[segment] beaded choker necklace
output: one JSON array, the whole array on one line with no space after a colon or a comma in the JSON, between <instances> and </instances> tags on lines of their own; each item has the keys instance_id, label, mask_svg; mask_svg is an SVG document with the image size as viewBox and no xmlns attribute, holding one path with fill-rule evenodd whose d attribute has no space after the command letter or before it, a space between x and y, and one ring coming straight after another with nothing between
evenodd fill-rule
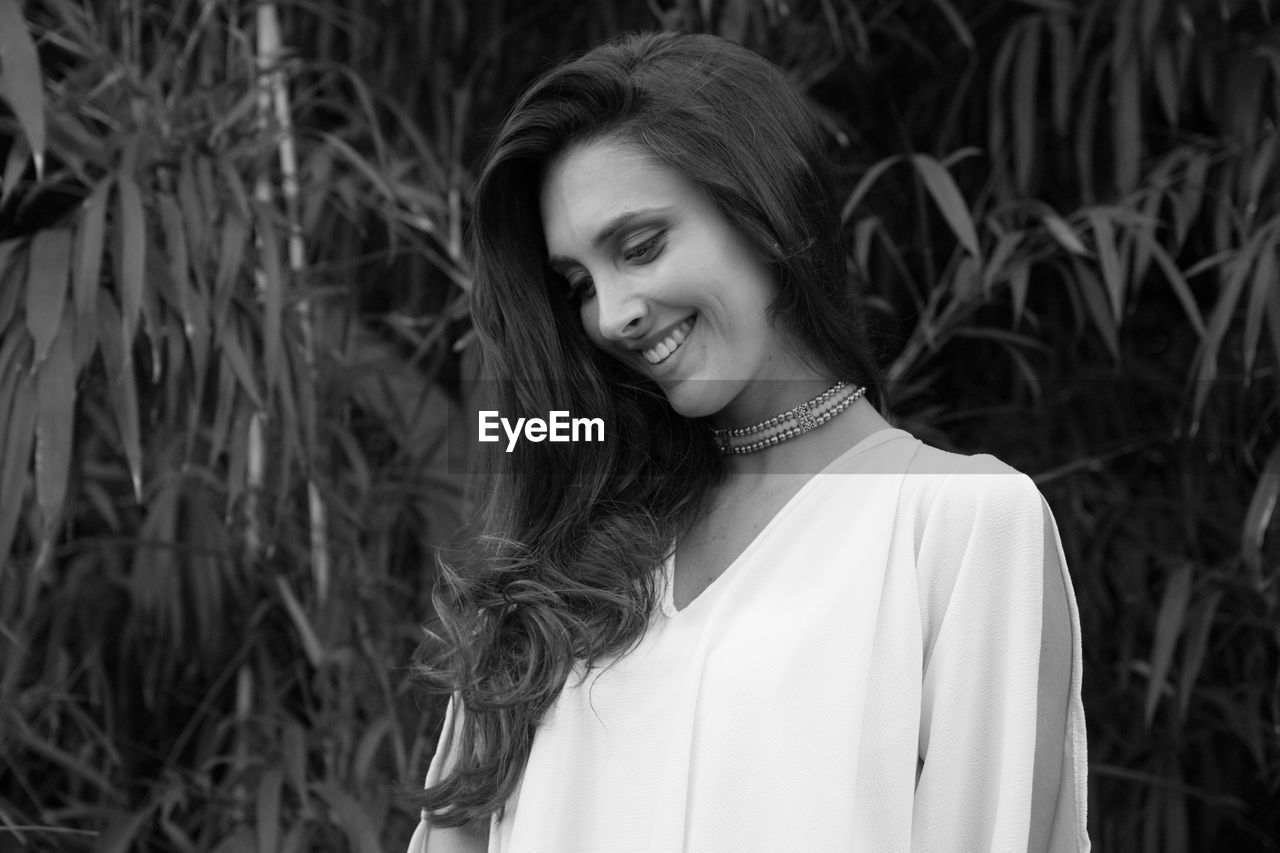
<instances>
[{"instance_id":1,"label":"beaded choker necklace","mask_svg":"<svg viewBox=\"0 0 1280 853\"><path fill-rule=\"evenodd\" d=\"M775 416L752 426L737 428L710 428L720 453L724 455L742 455L759 451L807 433L837 416L866 394L867 388L860 387L842 397L836 398L849 384L842 379L816 397Z\"/></svg>"}]
</instances>

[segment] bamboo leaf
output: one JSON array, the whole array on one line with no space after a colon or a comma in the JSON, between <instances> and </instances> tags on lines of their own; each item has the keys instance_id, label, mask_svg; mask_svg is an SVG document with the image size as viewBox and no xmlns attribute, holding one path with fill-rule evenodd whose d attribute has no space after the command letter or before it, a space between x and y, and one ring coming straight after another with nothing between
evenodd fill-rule
<instances>
[{"instance_id":1,"label":"bamboo leaf","mask_svg":"<svg viewBox=\"0 0 1280 853\"><path fill-rule=\"evenodd\" d=\"M209 652L216 648L221 615L227 611L225 605L230 580L225 570L229 548L227 531L222 516L213 505L213 492L201 489L189 491L184 500L183 526L178 535L178 541L188 543L191 552L180 564L187 601L187 611L194 614L196 634L202 651Z\"/></svg>"},{"instance_id":2,"label":"bamboo leaf","mask_svg":"<svg viewBox=\"0 0 1280 853\"><path fill-rule=\"evenodd\" d=\"M996 245L985 265L982 274L982 287L984 294L989 294L995 282L1008 272L1006 267L1013 252L1022 242L1025 237L1025 232L1020 231L999 234Z\"/></svg>"},{"instance_id":3,"label":"bamboo leaf","mask_svg":"<svg viewBox=\"0 0 1280 853\"><path fill-rule=\"evenodd\" d=\"M1024 311L1029 282L1030 265L1024 262L1015 263L1009 273L1009 282L1013 301L1014 327L1019 325Z\"/></svg>"},{"instance_id":4,"label":"bamboo leaf","mask_svg":"<svg viewBox=\"0 0 1280 853\"><path fill-rule=\"evenodd\" d=\"M853 243L855 263L858 269L865 274L870 268L870 255L879 221L878 217L868 216L859 220L854 227L854 238Z\"/></svg>"},{"instance_id":5,"label":"bamboo leaf","mask_svg":"<svg viewBox=\"0 0 1280 853\"><path fill-rule=\"evenodd\" d=\"M1181 191L1176 198L1174 204L1175 249L1183 245L1191 225L1199 213L1203 198L1205 194L1210 157L1206 152L1194 151L1189 154Z\"/></svg>"},{"instance_id":6,"label":"bamboo leaf","mask_svg":"<svg viewBox=\"0 0 1280 853\"><path fill-rule=\"evenodd\" d=\"M1138 221L1127 221L1128 237L1134 250L1132 265L1125 264L1135 285L1135 294L1146 279L1151 260L1151 247L1156 244L1155 235L1160 224L1160 212L1163 204L1168 197L1170 158L1165 158L1150 174L1146 182L1145 197L1138 207Z\"/></svg>"},{"instance_id":7,"label":"bamboo leaf","mask_svg":"<svg viewBox=\"0 0 1280 853\"><path fill-rule=\"evenodd\" d=\"M68 310L45 360L37 367L37 408L35 461L37 497L47 527L60 516L65 499L73 447L76 380L73 344L74 332L72 313Z\"/></svg>"},{"instance_id":8,"label":"bamboo leaf","mask_svg":"<svg viewBox=\"0 0 1280 853\"><path fill-rule=\"evenodd\" d=\"M970 300L979 295L982 285L981 268L979 260L971 256L963 256L955 266L953 274L950 278L949 283L944 280L944 285L953 298L961 300Z\"/></svg>"},{"instance_id":9,"label":"bamboo leaf","mask_svg":"<svg viewBox=\"0 0 1280 853\"><path fill-rule=\"evenodd\" d=\"M41 732L35 732L20 715L14 725L7 725L6 735L17 741L19 745L67 771L74 780L81 784L87 783L101 792L107 792L113 789L113 784L89 762L86 756L73 754L51 740Z\"/></svg>"},{"instance_id":10,"label":"bamboo leaf","mask_svg":"<svg viewBox=\"0 0 1280 853\"><path fill-rule=\"evenodd\" d=\"M1274 161L1280 146L1280 132L1275 132L1265 141L1258 145L1249 168L1246 200L1244 208L1247 223L1251 221L1258 208L1264 185L1275 177Z\"/></svg>"},{"instance_id":11,"label":"bamboo leaf","mask_svg":"<svg viewBox=\"0 0 1280 853\"><path fill-rule=\"evenodd\" d=\"M122 318L109 291L101 288L98 293L97 310L99 340L107 375L108 386L120 435L121 443L129 469L136 501L142 501L142 477L140 427L136 381L129 345L122 333Z\"/></svg>"},{"instance_id":12,"label":"bamboo leaf","mask_svg":"<svg viewBox=\"0 0 1280 853\"><path fill-rule=\"evenodd\" d=\"M268 395L279 382L283 374L281 362L282 356L282 326L285 283L285 277L282 270L280 246L276 233L272 210L269 205L256 203L255 207L258 214L257 233L260 240L259 258L262 272L264 305L262 330L264 370Z\"/></svg>"},{"instance_id":13,"label":"bamboo leaf","mask_svg":"<svg viewBox=\"0 0 1280 853\"><path fill-rule=\"evenodd\" d=\"M183 158L177 181L177 194L183 217L183 223L187 230L186 235L188 244L197 258L203 258L207 250L207 235L211 226L202 203L191 158ZM196 263L195 268L200 269L202 264Z\"/></svg>"},{"instance_id":14,"label":"bamboo leaf","mask_svg":"<svg viewBox=\"0 0 1280 853\"><path fill-rule=\"evenodd\" d=\"M954 233L966 250L975 257L981 257L976 230L968 208L950 173L935 158L918 154L911 157L913 164L923 180L927 189Z\"/></svg>"},{"instance_id":15,"label":"bamboo leaf","mask_svg":"<svg viewBox=\"0 0 1280 853\"><path fill-rule=\"evenodd\" d=\"M1047 17L1046 24L1050 36L1051 66L1053 72L1052 83L1052 112L1054 129L1059 135L1067 132L1070 115L1071 95L1075 85L1076 73L1072 32L1065 15L1059 14L1051 14Z\"/></svg>"},{"instance_id":16,"label":"bamboo leaf","mask_svg":"<svg viewBox=\"0 0 1280 853\"><path fill-rule=\"evenodd\" d=\"M305 808L308 798L308 787L306 781L306 745L304 728L295 720L289 717L284 724L281 749L283 763L291 785Z\"/></svg>"},{"instance_id":17,"label":"bamboo leaf","mask_svg":"<svg viewBox=\"0 0 1280 853\"><path fill-rule=\"evenodd\" d=\"M1101 57L1094 60L1084 84L1083 98L1076 112L1076 133L1075 156L1077 174L1081 182L1081 197L1087 201L1091 200L1097 195L1094 183L1094 149L1099 118L1102 80L1107 64Z\"/></svg>"},{"instance_id":18,"label":"bamboo leaf","mask_svg":"<svg viewBox=\"0 0 1280 853\"><path fill-rule=\"evenodd\" d=\"M1193 413L1193 433L1213 382L1217 376L1219 352L1224 336L1233 316L1246 280L1255 263L1253 254L1258 248L1256 237L1227 262L1222 272L1225 280L1211 314L1201 346L1197 355L1198 369L1192 407Z\"/></svg>"},{"instance_id":19,"label":"bamboo leaf","mask_svg":"<svg viewBox=\"0 0 1280 853\"><path fill-rule=\"evenodd\" d=\"M1087 215L1092 229L1100 267L1110 300L1112 315L1118 322L1124 312L1124 295L1125 283L1123 279L1119 255L1117 254L1114 229L1111 220L1106 212L1099 210L1091 210Z\"/></svg>"},{"instance_id":20,"label":"bamboo leaf","mask_svg":"<svg viewBox=\"0 0 1280 853\"><path fill-rule=\"evenodd\" d=\"M332 809L339 824L343 827L355 853L383 853L373 819L362 804L333 783L324 782L315 785L315 791Z\"/></svg>"},{"instance_id":21,"label":"bamboo leaf","mask_svg":"<svg viewBox=\"0 0 1280 853\"><path fill-rule=\"evenodd\" d=\"M1163 41L1156 45L1153 66L1153 75L1159 100L1167 122L1173 127L1177 126L1179 114L1179 81L1174 62L1172 45Z\"/></svg>"},{"instance_id":22,"label":"bamboo leaf","mask_svg":"<svg viewBox=\"0 0 1280 853\"><path fill-rule=\"evenodd\" d=\"M165 193L159 196L160 218L171 282L174 288L173 297L183 324L183 330L189 340L193 334L191 305L190 261L182 213L177 201L172 195Z\"/></svg>"},{"instance_id":23,"label":"bamboo leaf","mask_svg":"<svg viewBox=\"0 0 1280 853\"><path fill-rule=\"evenodd\" d=\"M6 158L3 179L3 184L0 190L0 209L5 206L16 191L26 170L30 154L30 149L24 137L20 136L13 139Z\"/></svg>"},{"instance_id":24,"label":"bamboo leaf","mask_svg":"<svg viewBox=\"0 0 1280 853\"><path fill-rule=\"evenodd\" d=\"M254 835L252 831L246 828L237 831L225 837L217 846L212 849L210 853L255 853L254 840Z\"/></svg>"},{"instance_id":25,"label":"bamboo leaf","mask_svg":"<svg viewBox=\"0 0 1280 853\"><path fill-rule=\"evenodd\" d=\"M1150 727L1168 676L1176 644L1181 635L1191 589L1192 567L1191 562L1184 562L1172 575L1165 589L1156 623L1151 666L1145 705L1144 718L1146 726Z\"/></svg>"},{"instance_id":26,"label":"bamboo leaf","mask_svg":"<svg viewBox=\"0 0 1280 853\"><path fill-rule=\"evenodd\" d=\"M249 231L245 220L233 213L228 213L222 225L213 303L213 321L215 328L221 330L227 321L227 313L231 304L236 282L242 270L247 238Z\"/></svg>"},{"instance_id":27,"label":"bamboo leaf","mask_svg":"<svg viewBox=\"0 0 1280 853\"><path fill-rule=\"evenodd\" d=\"M258 390L248 358L237 336L237 330L234 324L229 324L219 333L218 342L223 358L223 362L235 375L244 389L256 406L260 409L264 407L263 399Z\"/></svg>"},{"instance_id":28,"label":"bamboo leaf","mask_svg":"<svg viewBox=\"0 0 1280 853\"><path fill-rule=\"evenodd\" d=\"M847 223L855 210L859 207L863 198L883 173L891 166L900 161L901 157L896 155L881 160L871 166L860 179L843 206L841 216L841 221Z\"/></svg>"},{"instance_id":29,"label":"bamboo leaf","mask_svg":"<svg viewBox=\"0 0 1280 853\"><path fill-rule=\"evenodd\" d=\"M227 210L245 221L250 220L252 207L249 194L235 163L230 157L222 156L208 169L198 169L197 175L206 198L220 198L213 186L205 184L214 181L213 172L217 172L218 190L229 193L233 206ZM245 98L251 105L256 103L256 93Z\"/></svg>"},{"instance_id":30,"label":"bamboo leaf","mask_svg":"<svg viewBox=\"0 0 1280 853\"><path fill-rule=\"evenodd\" d=\"M1243 365L1246 376L1252 375L1261 334L1262 324L1265 313L1265 303L1270 292L1280 286L1280 281L1277 280L1276 247L1273 238L1261 242L1252 280L1250 293L1244 317L1243 354Z\"/></svg>"},{"instance_id":31,"label":"bamboo leaf","mask_svg":"<svg viewBox=\"0 0 1280 853\"><path fill-rule=\"evenodd\" d=\"M1140 43L1145 54L1151 54L1157 29L1161 19L1162 6L1165 0L1142 0L1139 24Z\"/></svg>"},{"instance_id":32,"label":"bamboo leaf","mask_svg":"<svg viewBox=\"0 0 1280 853\"><path fill-rule=\"evenodd\" d=\"M1147 248L1152 258L1161 269L1183 308L1188 320L1199 337L1203 339L1206 333L1206 328L1202 315L1185 277L1167 251L1154 239L1154 235L1148 233L1142 238L1149 241Z\"/></svg>"},{"instance_id":33,"label":"bamboo leaf","mask_svg":"<svg viewBox=\"0 0 1280 853\"><path fill-rule=\"evenodd\" d=\"M1074 255L1086 257L1090 254L1088 250L1079 236L1071 226L1061 217L1055 213L1050 212L1043 215L1041 219L1049 233L1057 242Z\"/></svg>"},{"instance_id":34,"label":"bamboo leaf","mask_svg":"<svg viewBox=\"0 0 1280 853\"><path fill-rule=\"evenodd\" d=\"M1141 155L1141 99L1139 68L1136 56L1130 53L1121 64L1116 84L1114 116L1115 176L1117 188L1126 195L1136 187L1139 175Z\"/></svg>"},{"instance_id":35,"label":"bamboo leaf","mask_svg":"<svg viewBox=\"0 0 1280 853\"><path fill-rule=\"evenodd\" d=\"M250 402L242 398L235 398L236 412L227 448L226 481L227 501L228 507L235 506L247 487L246 483L249 465L250 434L257 411Z\"/></svg>"},{"instance_id":36,"label":"bamboo leaf","mask_svg":"<svg viewBox=\"0 0 1280 853\"><path fill-rule=\"evenodd\" d=\"M23 17L19 0L0 0L0 96L9 104L30 146L38 177L43 177L44 154L46 130L42 78L38 55L31 34Z\"/></svg>"},{"instance_id":37,"label":"bamboo leaf","mask_svg":"<svg viewBox=\"0 0 1280 853\"><path fill-rule=\"evenodd\" d=\"M37 365L45 360L62 321L63 307L67 298L71 236L70 230L58 228L38 231L31 242L26 291L26 326L35 344L35 361Z\"/></svg>"},{"instance_id":38,"label":"bamboo leaf","mask_svg":"<svg viewBox=\"0 0 1280 853\"><path fill-rule=\"evenodd\" d=\"M1219 603L1222 597L1221 591L1214 590L1197 610L1190 627L1187 640L1184 646L1182 674L1179 685L1179 705L1181 718L1186 718L1190 700L1201 669Z\"/></svg>"},{"instance_id":39,"label":"bamboo leaf","mask_svg":"<svg viewBox=\"0 0 1280 853\"><path fill-rule=\"evenodd\" d=\"M191 354L192 367L195 377L194 399L198 400L202 399L204 387L208 378L208 366L211 342L210 319L208 312L209 306L201 294L197 294L189 301L190 321L186 328Z\"/></svg>"},{"instance_id":40,"label":"bamboo leaf","mask_svg":"<svg viewBox=\"0 0 1280 853\"><path fill-rule=\"evenodd\" d=\"M99 182L84 203L77 235L73 267L73 290L77 321L77 363L82 364L84 360L81 356L87 346L81 341L92 340L96 323L97 292L100 285L103 256L106 208L109 202L112 180L108 178Z\"/></svg>"},{"instance_id":41,"label":"bamboo leaf","mask_svg":"<svg viewBox=\"0 0 1280 853\"><path fill-rule=\"evenodd\" d=\"M1277 443L1272 449L1260 475L1243 522L1241 536L1241 554L1246 566L1260 585L1266 580L1262 577L1263 551L1264 541L1273 519L1280 494L1280 443Z\"/></svg>"},{"instance_id":42,"label":"bamboo leaf","mask_svg":"<svg viewBox=\"0 0 1280 853\"><path fill-rule=\"evenodd\" d=\"M358 785L364 785L369 778L369 772L377 757L378 750L391 731L392 727L392 720L388 715L384 715L371 724L362 735L356 748L352 766L353 776Z\"/></svg>"},{"instance_id":43,"label":"bamboo leaf","mask_svg":"<svg viewBox=\"0 0 1280 853\"><path fill-rule=\"evenodd\" d=\"M1039 18L1030 18L1027 23L1022 39L1014 71L1011 118L1013 123L1015 179L1017 189L1025 195L1030 194L1032 172L1035 164L1035 132L1037 125L1036 97L1041 47L1041 30Z\"/></svg>"},{"instance_id":44,"label":"bamboo leaf","mask_svg":"<svg viewBox=\"0 0 1280 853\"><path fill-rule=\"evenodd\" d=\"M1280 364L1280 288L1275 288L1267 295L1265 308L1266 322L1269 332L1269 336L1272 346L1272 355L1276 362Z\"/></svg>"},{"instance_id":45,"label":"bamboo leaf","mask_svg":"<svg viewBox=\"0 0 1280 853\"><path fill-rule=\"evenodd\" d=\"M1086 309L1093 321L1095 328L1105 343L1113 359L1119 359L1119 345L1117 324L1110 312L1110 305L1105 286L1091 270L1079 261L1073 261L1072 266L1077 287Z\"/></svg>"},{"instance_id":46,"label":"bamboo leaf","mask_svg":"<svg viewBox=\"0 0 1280 853\"><path fill-rule=\"evenodd\" d=\"M958 164L973 157L981 157L984 152L980 148L973 146L967 146L958 149L947 155L939 161L945 169L951 170Z\"/></svg>"},{"instance_id":47,"label":"bamboo leaf","mask_svg":"<svg viewBox=\"0 0 1280 853\"><path fill-rule=\"evenodd\" d=\"M348 143L336 135L322 132L320 136L328 144L333 147L338 154L356 168L379 192L385 200L395 200L395 193L385 174L362 156Z\"/></svg>"},{"instance_id":48,"label":"bamboo leaf","mask_svg":"<svg viewBox=\"0 0 1280 853\"><path fill-rule=\"evenodd\" d=\"M307 187L314 187L316 191L306 192L300 217L300 225L305 233L314 233L329 195L328 189L333 182L332 172L333 154L330 148L318 145L312 151L305 170L305 182Z\"/></svg>"},{"instance_id":49,"label":"bamboo leaf","mask_svg":"<svg viewBox=\"0 0 1280 853\"><path fill-rule=\"evenodd\" d=\"M941 13L951 27L957 38L966 49L972 50L975 45L972 34L964 18L954 6L947 0L932 0L933 4Z\"/></svg>"},{"instance_id":50,"label":"bamboo leaf","mask_svg":"<svg viewBox=\"0 0 1280 853\"><path fill-rule=\"evenodd\" d=\"M0 459L0 494L4 495L4 500L0 501L0 567L6 563L24 504L25 485L31 460L37 405L35 391L28 370L14 370L9 380L11 388L4 401L8 406L3 455ZM4 377L0 376L0 388L5 388Z\"/></svg>"},{"instance_id":51,"label":"bamboo leaf","mask_svg":"<svg viewBox=\"0 0 1280 853\"><path fill-rule=\"evenodd\" d=\"M167 480L149 498L146 512L131 568L130 589L135 607L159 624L161 636L180 646L185 641L182 587L177 569L175 549L182 488L179 480Z\"/></svg>"},{"instance_id":52,"label":"bamboo leaf","mask_svg":"<svg viewBox=\"0 0 1280 853\"><path fill-rule=\"evenodd\" d=\"M219 457L223 451L236 403L236 376L232 370L220 367L217 373L217 394L214 406L214 416L209 428L208 444L209 448L208 464L211 469L217 466Z\"/></svg>"},{"instance_id":53,"label":"bamboo leaf","mask_svg":"<svg viewBox=\"0 0 1280 853\"><path fill-rule=\"evenodd\" d=\"M0 328L0 378L10 373L30 373L30 365L24 361L29 354L31 343L29 335L23 334L18 328L16 324L12 324L6 329ZM3 279L3 272L0 270L0 288L4 288ZM0 397L0 410L4 410L4 397ZM0 437L4 433L0 429Z\"/></svg>"},{"instance_id":54,"label":"bamboo leaf","mask_svg":"<svg viewBox=\"0 0 1280 853\"><path fill-rule=\"evenodd\" d=\"M141 310L145 281L146 227L140 190L132 174L122 168L117 174L118 193L119 269L117 283L120 293L123 336L127 343L133 340Z\"/></svg>"},{"instance_id":55,"label":"bamboo leaf","mask_svg":"<svg viewBox=\"0 0 1280 853\"><path fill-rule=\"evenodd\" d=\"M283 780L282 771L278 768L269 768L260 778L257 792L255 816L256 820L256 840L258 853L275 853L279 848L281 821L280 809Z\"/></svg>"},{"instance_id":56,"label":"bamboo leaf","mask_svg":"<svg viewBox=\"0 0 1280 853\"><path fill-rule=\"evenodd\" d=\"M18 251L25 241L20 238L0 242L0 331L2 331L17 314L19 301L25 296L25 282L29 251Z\"/></svg>"},{"instance_id":57,"label":"bamboo leaf","mask_svg":"<svg viewBox=\"0 0 1280 853\"><path fill-rule=\"evenodd\" d=\"M277 462L286 470L291 470L296 457L301 454L309 454L313 449L306 444L306 439L300 428L301 421L298 411L297 392L307 384L304 380L297 382L284 381L278 385L273 400L275 404L274 413L279 434L283 437L280 456ZM302 367L296 361L285 366Z\"/></svg>"},{"instance_id":58,"label":"bamboo leaf","mask_svg":"<svg viewBox=\"0 0 1280 853\"><path fill-rule=\"evenodd\" d=\"M314 668L319 668L326 660L326 652L319 638L307 617L302 605L296 597L284 576L277 576L277 586L289 615L297 631L310 665Z\"/></svg>"},{"instance_id":59,"label":"bamboo leaf","mask_svg":"<svg viewBox=\"0 0 1280 853\"><path fill-rule=\"evenodd\" d=\"M990 78L988 89L988 103L995 105L1003 105L1005 101L1005 91L1008 87L1009 69L1013 61L1015 50L1019 43L1016 29L1003 38L997 51ZM1008 160L1006 138L1006 109L999 107L990 110L987 130L988 148L992 153L992 158L1002 181L1008 173Z\"/></svg>"},{"instance_id":60,"label":"bamboo leaf","mask_svg":"<svg viewBox=\"0 0 1280 853\"><path fill-rule=\"evenodd\" d=\"M304 853L303 843L309 843L309 827L304 823L295 823L286 833L279 853Z\"/></svg>"},{"instance_id":61,"label":"bamboo leaf","mask_svg":"<svg viewBox=\"0 0 1280 853\"><path fill-rule=\"evenodd\" d=\"M1200 259L1185 270L1185 275L1188 280L1216 267L1228 268L1238 256L1238 251L1226 250Z\"/></svg>"}]
</instances>

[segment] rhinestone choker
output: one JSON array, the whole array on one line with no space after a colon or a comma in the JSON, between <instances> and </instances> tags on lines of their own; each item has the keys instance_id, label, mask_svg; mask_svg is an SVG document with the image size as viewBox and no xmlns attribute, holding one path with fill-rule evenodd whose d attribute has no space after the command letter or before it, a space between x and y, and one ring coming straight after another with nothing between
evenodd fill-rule
<instances>
[{"instance_id":1,"label":"rhinestone choker","mask_svg":"<svg viewBox=\"0 0 1280 853\"><path fill-rule=\"evenodd\" d=\"M710 428L719 451L722 455L742 455L760 451L809 432L840 414L865 395L867 388L861 387L836 400L842 390L850 384L841 380L816 397L775 416L752 426L737 428Z\"/></svg>"}]
</instances>

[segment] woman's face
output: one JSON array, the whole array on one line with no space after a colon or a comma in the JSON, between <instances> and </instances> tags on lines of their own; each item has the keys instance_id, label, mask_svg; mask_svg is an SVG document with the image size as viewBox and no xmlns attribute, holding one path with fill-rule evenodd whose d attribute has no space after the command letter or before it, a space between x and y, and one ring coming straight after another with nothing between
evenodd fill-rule
<instances>
[{"instance_id":1,"label":"woman's face","mask_svg":"<svg viewBox=\"0 0 1280 853\"><path fill-rule=\"evenodd\" d=\"M660 163L642 148L620 141L600 140L571 148L552 162L541 190L541 214L550 262L578 303L582 322L591 343L658 383L674 409L686 417L714 416L724 424L744 424L768 417L794 404L787 386L798 380L822 378L804 362L766 314L779 289L772 273L704 191L678 171Z\"/></svg>"}]
</instances>

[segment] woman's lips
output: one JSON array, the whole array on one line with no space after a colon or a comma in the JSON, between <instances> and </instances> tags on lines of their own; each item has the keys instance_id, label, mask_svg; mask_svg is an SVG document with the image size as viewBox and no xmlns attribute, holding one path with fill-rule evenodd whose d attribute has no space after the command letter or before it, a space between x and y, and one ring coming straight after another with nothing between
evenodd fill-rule
<instances>
[{"instance_id":1,"label":"woman's lips","mask_svg":"<svg viewBox=\"0 0 1280 853\"><path fill-rule=\"evenodd\" d=\"M674 328L667 336L650 348L643 351L642 355L649 364L655 366L664 362L683 344L694 325L697 314L691 316Z\"/></svg>"}]
</instances>

